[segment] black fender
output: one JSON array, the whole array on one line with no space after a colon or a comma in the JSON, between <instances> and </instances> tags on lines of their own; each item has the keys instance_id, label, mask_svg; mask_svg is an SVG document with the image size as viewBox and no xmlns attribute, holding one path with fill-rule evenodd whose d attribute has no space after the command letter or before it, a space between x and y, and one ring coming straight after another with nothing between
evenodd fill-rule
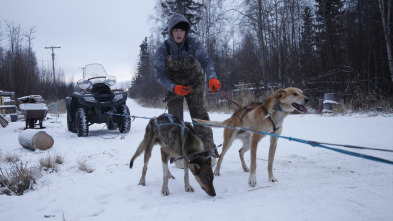
<instances>
[{"instance_id":1,"label":"black fender","mask_svg":"<svg viewBox=\"0 0 393 221\"><path fill-rule=\"evenodd\" d=\"M65 100L66 104L67 116L69 119L69 120L73 121L75 118L75 113L77 109L77 108L81 106L79 100L75 97L66 97Z\"/></svg>"},{"instance_id":2,"label":"black fender","mask_svg":"<svg viewBox=\"0 0 393 221\"><path fill-rule=\"evenodd\" d=\"M68 118L71 117L72 113L71 105L72 99L72 97L67 97L64 99L66 104L67 116ZM73 119L69 119L67 120L71 120Z\"/></svg>"}]
</instances>

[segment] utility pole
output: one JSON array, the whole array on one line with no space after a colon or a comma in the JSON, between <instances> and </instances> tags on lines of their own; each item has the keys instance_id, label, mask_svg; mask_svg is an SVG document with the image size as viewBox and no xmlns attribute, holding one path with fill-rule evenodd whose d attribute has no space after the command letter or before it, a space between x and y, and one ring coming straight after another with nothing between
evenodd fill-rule
<instances>
[{"instance_id":1,"label":"utility pole","mask_svg":"<svg viewBox=\"0 0 393 221\"><path fill-rule=\"evenodd\" d=\"M54 62L55 58L54 49L60 48L62 47L56 47L53 46L49 47L45 47L45 49L51 49L52 51L52 55L51 53L52 57L52 63L53 83L55 83L55 71Z\"/></svg>"},{"instance_id":2,"label":"utility pole","mask_svg":"<svg viewBox=\"0 0 393 221\"><path fill-rule=\"evenodd\" d=\"M85 67L81 67L78 69L82 69L83 74L82 72L83 79L85 79Z\"/></svg>"}]
</instances>

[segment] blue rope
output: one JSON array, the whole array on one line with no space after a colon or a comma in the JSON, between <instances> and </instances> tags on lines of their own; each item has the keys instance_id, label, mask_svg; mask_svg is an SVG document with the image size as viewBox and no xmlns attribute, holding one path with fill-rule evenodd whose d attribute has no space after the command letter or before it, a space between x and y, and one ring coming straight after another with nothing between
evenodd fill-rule
<instances>
[{"instance_id":1,"label":"blue rope","mask_svg":"<svg viewBox=\"0 0 393 221\"><path fill-rule=\"evenodd\" d=\"M314 147L316 146L334 151L345 154L370 160L371 160L383 163L392 164L393 166L393 161L387 160L385 159L372 156L358 153L340 149L335 148L324 145L321 143L314 141L309 141L301 139L283 136L282 136L275 134L262 131L255 130L250 128L244 128L236 127L222 126L210 124L204 124L193 122L192 123L192 124L212 127L225 128L237 130L247 130L256 133L258 133L271 136L278 138L286 139L290 141L293 141L310 145ZM375 149L362 147L358 147L358 149L365 149L380 150L392 152L391 150L379 149ZM351 146L351 148L355 148L355 146ZM344 146L346 145L341 145Z\"/></svg>"},{"instance_id":2,"label":"blue rope","mask_svg":"<svg viewBox=\"0 0 393 221\"><path fill-rule=\"evenodd\" d=\"M152 118L142 117L137 117L128 115L120 114L113 113L109 112L105 112L104 114L112 115L126 117L139 118L150 119Z\"/></svg>"},{"instance_id":3,"label":"blue rope","mask_svg":"<svg viewBox=\"0 0 393 221\"><path fill-rule=\"evenodd\" d=\"M372 156L358 153L344 150L331 147L329 147L325 145L320 144L316 144L315 142L311 143L307 143L312 146L316 146L320 147L334 151L345 154L353 156L358 157L375 161L383 163L392 164L393 164L393 161L390 161L385 159Z\"/></svg>"},{"instance_id":4,"label":"blue rope","mask_svg":"<svg viewBox=\"0 0 393 221\"><path fill-rule=\"evenodd\" d=\"M393 165L393 161L388 160L381 158L368 155L354 152L336 148L327 146L326 145L342 146L345 147L360 149L364 149L380 151L393 152L392 150L380 149L364 147L355 146L351 145L347 145L333 144L325 143L314 141L310 141L302 139L284 136L279 135L262 131L260 131L250 128L232 127L228 126L224 126L209 124L205 124L194 122L190 122L191 124L210 127L223 128L238 130L245 130L260 134L267 135L278 138L286 139L290 141L293 141L313 146L314 147L319 147L345 154L374 161ZM132 118L152 119L153 118L146 117L142 117L134 116L133 114ZM110 113L106 113L115 115L126 116L124 115Z\"/></svg>"},{"instance_id":5,"label":"blue rope","mask_svg":"<svg viewBox=\"0 0 393 221\"><path fill-rule=\"evenodd\" d=\"M57 111L57 106L61 103L66 101L62 100L58 102L57 102L47 105L49 109L54 110L56 113Z\"/></svg>"}]
</instances>

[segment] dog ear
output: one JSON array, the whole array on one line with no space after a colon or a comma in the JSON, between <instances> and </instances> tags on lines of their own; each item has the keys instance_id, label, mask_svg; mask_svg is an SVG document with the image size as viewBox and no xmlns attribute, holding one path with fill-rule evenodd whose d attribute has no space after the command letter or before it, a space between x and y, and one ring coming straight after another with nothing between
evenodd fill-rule
<instances>
[{"instance_id":1,"label":"dog ear","mask_svg":"<svg viewBox=\"0 0 393 221\"><path fill-rule=\"evenodd\" d=\"M287 92L283 89L281 89L274 94L274 98L278 99L283 97L286 93Z\"/></svg>"},{"instance_id":2,"label":"dog ear","mask_svg":"<svg viewBox=\"0 0 393 221\"><path fill-rule=\"evenodd\" d=\"M193 174L194 175L198 174L201 168L200 167L198 164L189 164L189 168Z\"/></svg>"}]
</instances>

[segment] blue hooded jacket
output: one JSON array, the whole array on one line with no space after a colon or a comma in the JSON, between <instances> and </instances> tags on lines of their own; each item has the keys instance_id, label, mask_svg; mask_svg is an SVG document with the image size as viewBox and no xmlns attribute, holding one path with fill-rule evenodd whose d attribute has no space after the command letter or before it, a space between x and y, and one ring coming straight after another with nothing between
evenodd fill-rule
<instances>
[{"instance_id":1,"label":"blue hooded jacket","mask_svg":"<svg viewBox=\"0 0 393 221\"><path fill-rule=\"evenodd\" d=\"M186 54L186 51L184 46L185 42L188 42L188 51L190 56L194 58L200 63L202 68L207 75L208 79L217 78L215 70L212 61L207 54L203 46L197 38L189 35L190 28L190 24L188 20L182 15L178 13L174 13L168 20L168 36L169 36L167 40L172 58L176 60L183 58ZM169 79L166 74L166 68L168 61L168 55L166 49L164 41L158 48L154 56L154 60L155 76L158 82L168 89L168 90L173 91L173 89L176 84ZM182 21L188 24L188 29L184 38L180 45L175 42L171 34L172 28Z\"/></svg>"}]
</instances>

